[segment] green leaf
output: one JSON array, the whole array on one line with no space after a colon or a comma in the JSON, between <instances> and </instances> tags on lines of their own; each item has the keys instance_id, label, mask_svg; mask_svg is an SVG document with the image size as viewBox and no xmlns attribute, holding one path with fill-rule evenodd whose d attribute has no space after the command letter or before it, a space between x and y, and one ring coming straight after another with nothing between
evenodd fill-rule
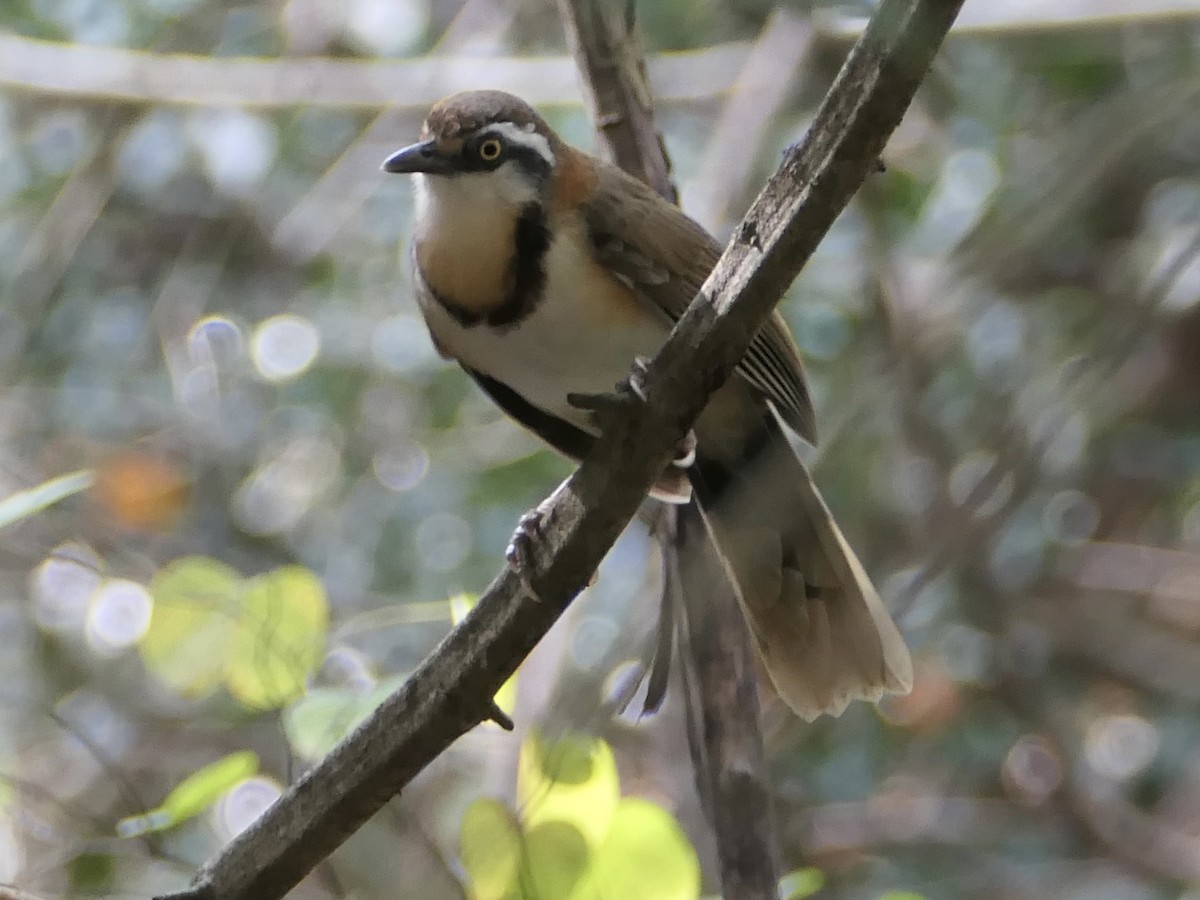
<instances>
[{"instance_id":1,"label":"green leaf","mask_svg":"<svg viewBox=\"0 0 1200 900\"><path fill-rule=\"evenodd\" d=\"M490 798L480 798L472 803L465 813L460 830L460 858L470 878L470 897L474 900L521 900L520 873L522 862L522 837L519 824L511 811L498 801Z\"/></svg>"},{"instance_id":2,"label":"green leaf","mask_svg":"<svg viewBox=\"0 0 1200 900\"><path fill-rule=\"evenodd\" d=\"M317 760L327 753L361 720L361 692L343 688L314 688L288 706L283 715L283 724L291 749L305 760Z\"/></svg>"},{"instance_id":3,"label":"green leaf","mask_svg":"<svg viewBox=\"0 0 1200 900\"><path fill-rule=\"evenodd\" d=\"M232 568L208 557L185 557L170 563L158 572L149 586L154 605L147 633L138 644L146 666L174 690L185 696L201 696L215 688L224 679L238 608L240 577Z\"/></svg>"},{"instance_id":4,"label":"green leaf","mask_svg":"<svg viewBox=\"0 0 1200 900\"><path fill-rule=\"evenodd\" d=\"M186 557L161 569L149 587L155 603L148 632L138 645L147 667L176 691L186 696L202 696L224 682L235 699L254 710L280 707L303 693L308 678L320 661L328 627L328 608L322 584L311 572L301 567L284 567L246 581L233 569L208 557Z\"/></svg>"},{"instance_id":5,"label":"green leaf","mask_svg":"<svg viewBox=\"0 0 1200 900\"><path fill-rule=\"evenodd\" d=\"M402 675L380 681L368 691L348 688L312 688L286 709L283 716L284 728L292 750L305 759L316 760L325 755L346 736L391 693L404 682Z\"/></svg>"},{"instance_id":6,"label":"green leaf","mask_svg":"<svg viewBox=\"0 0 1200 900\"><path fill-rule=\"evenodd\" d=\"M583 835L573 823L557 820L546 820L529 829L524 842L524 871L527 877L521 880L522 889L529 900L554 897L569 898L589 868L590 851Z\"/></svg>"},{"instance_id":7,"label":"green leaf","mask_svg":"<svg viewBox=\"0 0 1200 900\"><path fill-rule=\"evenodd\" d=\"M621 801L610 821L611 827L602 845L595 851L586 882L571 895L571 900L603 900L618 896L624 900L695 900L699 895L701 880L698 858L687 837L671 814L651 802L637 798L627 798Z\"/></svg>"},{"instance_id":8,"label":"green leaf","mask_svg":"<svg viewBox=\"0 0 1200 900\"><path fill-rule=\"evenodd\" d=\"M879 896L879 900L926 900L925 896L917 892L907 891L889 891Z\"/></svg>"},{"instance_id":9,"label":"green leaf","mask_svg":"<svg viewBox=\"0 0 1200 900\"><path fill-rule=\"evenodd\" d=\"M267 709L283 706L303 693L308 678L320 661L328 629L329 611L323 584L307 569L297 565L278 569L247 581L242 595L241 610L233 634L226 680L231 694L249 708Z\"/></svg>"},{"instance_id":10,"label":"green leaf","mask_svg":"<svg viewBox=\"0 0 1200 900\"><path fill-rule=\"evenodd\" d=\"M586 736L570 736L554 741L543 741L532 732L523 743L519 754L517 794L523 820L531 830L542 822L557 821L574 825L590 847L596 847L605 839L620 799L618 774L612 751L603 740Z\"/></svg>"},{"instance_id":11,"label":"green leaf","mask_svg":"<svg viewBox=\"0 0 1200 900\"><path fill-rule=\"evenodd\" d=\"M788 873L780 879L779 892L783 900L801 900L814 895L824 887L825 877L822 871L813 867L808 867Z\"/></svg>"},{"instance_id":12,"label":"green leaf","mask_svg":"<svg viewBox=\"0 0 1200 900\"><path fill-rule=\"evenodd\" d=\"M90 488L95 480L92 470L81 470L48 480L30 489L18 492L0 501L0 527L4 527L33 515L66 498Z\"/></svg>"},{"instance_id":13,"label":"green leaf","mask_svg":"<svg viewBox=\"0 0 1200 900\"><path fill-rule=\"evenodd\" d=\"M231 754L194 772L174 788L160 806L140 816L127 818L118 823L118 833L125 838L171 827L193 817L208 807L230 788L257 772L259 763L257 755L249 750Z\"/></svg>"},{"instance_id":14,"label":"green leaf","mask_svg":"<svg viewBox=\"0 0 1200 900\"><path fill-rule=\"evenodd\" d=\"M620 799L616 765L610 747L600 739L576 735L549 742L532 733L522 744L518 762L518 795L523 813L519 824L508 809L494 800L476 801L465 816L460 839L461 855L471 880L470 896L476 900L539 900L548 896L568 900L695 900L699 896L700 870L695 851L675 819L667 811L644 799Z\"/></svg>"}]
</instances>

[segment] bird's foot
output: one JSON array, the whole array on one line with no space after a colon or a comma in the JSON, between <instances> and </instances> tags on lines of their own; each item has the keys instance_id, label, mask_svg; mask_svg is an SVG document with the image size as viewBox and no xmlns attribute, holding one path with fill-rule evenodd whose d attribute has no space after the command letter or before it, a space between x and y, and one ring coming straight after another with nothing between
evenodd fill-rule
<instances>
[{"instance_id":1,"label":"bird's foot","mask_svg":"<svg viewBox=\"0 0 1200 900\"><path fill-rule=\"evenodd\" d=\"M629 375L610 393L568 393L567 398L569 404L588 413L592 425L602 432L618 416L625 415L634 403L645 403L647 395L647 378L650 361L648 357L639 356L634 359ZM694 431L689 430L681 440L669 466L652 490L652 495L669 503L685 503L691 498L691 486L684 471L695 462L697 441Z\"/></svg>"},{"instance_id":2,"label":"bird's foot","mask_svg":"<svg viewBox=\"0 0 1200 900\"><path fill-rule=\"evenodd\" d=\"M540 507L524 514L516 527L505 552L506 560L520 581L523 592L535 600L541 600L530 581L530 573L533 563L534 544L544 537L545 513Z\"/></svg>"},{"instance_id":3,"label":"bird's foot","mask_svg":"<svg viewBox=\"0 0 1200 900\"><path fill-rule=\"evenodd\" d=\"M629 375L610 392L598 393L568 393L567 400L571 406L589 413L593 424L601 429L608 418L624 413L635 402L645 402L647 395L646 384L648 369L650 362L649 358L639 356L634 359Z\"/></svg>"}]
</instances>

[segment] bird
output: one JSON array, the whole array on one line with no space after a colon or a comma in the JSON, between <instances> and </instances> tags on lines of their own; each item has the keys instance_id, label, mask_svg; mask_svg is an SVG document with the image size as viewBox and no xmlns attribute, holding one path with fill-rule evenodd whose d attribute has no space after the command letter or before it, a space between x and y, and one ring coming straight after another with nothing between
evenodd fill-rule
<instances>
[{"instance_id":1,"label":"bird","mask_svg":"<svg viewBox=\"0 0 1200 900\"><path fill-rule=\"evenodd\" d=\"M597 417L575 395L604 395L629 374L636 361L652 358L715 266L722 248L705 229L638 179L610 163L565 143L530 104L504 91L478 90L454 94L436 103L425 118L419 140L386 157L383 171L413 176L414 220L410 254L415 298L438 354L457 363L502 410L562 454L577 461L585 457L598 435ZM822 714L839 715L854 698L878 702L885 693L907 694L912 684L912 661L901 634L792 446L786 428L811 445L817 441L814 411L797 345L777 312L763 324L731 378L715 392L693 427L694 445L664 473L650 493L671 503L695 499L740 601L753 643L776 692L795 713L810 721Z\"/></svg>"}]
</instances>

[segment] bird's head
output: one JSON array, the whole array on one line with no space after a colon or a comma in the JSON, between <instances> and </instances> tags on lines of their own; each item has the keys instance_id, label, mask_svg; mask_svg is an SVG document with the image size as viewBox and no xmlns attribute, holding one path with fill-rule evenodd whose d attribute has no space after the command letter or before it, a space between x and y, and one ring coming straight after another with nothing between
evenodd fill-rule
<instances>
[{"instance_id":1,"label":"bird's head","mask_svg":"<svg viewBox=\"0 0 1200 900\"><path fill-rule=\"evenodd\" d=\"M456 94L434 105L424 123L421 140L390 155L381 166L386 172L416 175L419 201L457 204L458 200L475 205L476 209L490 205L516 207L544 200L562 144L532 106L512 95L498 91L474 91Z\"/></svg>"}]
</instances>

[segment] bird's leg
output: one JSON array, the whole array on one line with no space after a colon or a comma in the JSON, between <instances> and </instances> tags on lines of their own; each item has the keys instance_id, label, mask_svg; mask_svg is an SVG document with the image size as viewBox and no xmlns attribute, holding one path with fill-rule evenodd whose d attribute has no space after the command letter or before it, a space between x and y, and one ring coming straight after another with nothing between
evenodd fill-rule
<instances>
[{"instance_id":1,"label":"bird's leg","mask_svg":"<svg viewBox=\"0 0 1200 900\"><path fill-rule=\"evenodd\" d=\"M613 416L622 414L635 399L644 403L647 397L646 382L650 361L649 357L639 356L633 360L630 373L624 381L617 385L613 392L596 394L584 393L568 393L567 398L569 404L579 409L588 411L595 427L603 430L606 422ZM676 455L671 464L675 468L686 469L692 465L695 459L696 441L695 433L690 429L680 442Z\"/></svg>"}]
</instances>

